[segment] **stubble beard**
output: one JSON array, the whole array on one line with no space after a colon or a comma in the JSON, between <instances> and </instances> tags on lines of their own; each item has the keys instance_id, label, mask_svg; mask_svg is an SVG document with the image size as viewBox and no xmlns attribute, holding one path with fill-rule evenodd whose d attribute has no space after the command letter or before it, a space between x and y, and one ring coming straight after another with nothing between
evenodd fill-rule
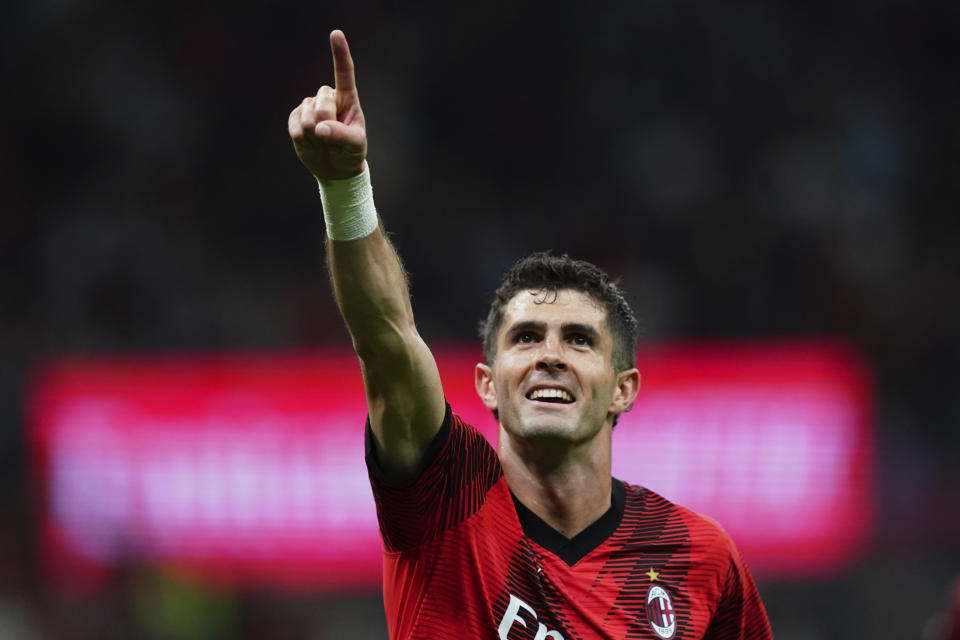
<instances>
[{"instance_id":1,"label":"stubble beard","mask_svg":"<svg viewBox=\"0 0 960 640\"><path fill-rule=\"evenodd\" d=\"M505 421L503 428L510 436L521 439L531 444L540 443L546 445L577 444L594 436L599 429L587 429L584 421L589 418L580 411L571 411L557 412L558 415L551 415L547 412L540 412L528 409L527 411L519 410L515 412L514 419L509 427Z\"/></svg>"}]
</instances>

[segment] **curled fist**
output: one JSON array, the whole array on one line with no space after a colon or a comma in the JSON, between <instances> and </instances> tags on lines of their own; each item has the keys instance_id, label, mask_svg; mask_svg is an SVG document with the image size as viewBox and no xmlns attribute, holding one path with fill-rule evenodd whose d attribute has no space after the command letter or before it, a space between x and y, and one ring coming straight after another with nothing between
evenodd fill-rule
<instances>
[{"instance_id":1,"label":"curled fist","mask_svg":"<svg viewBox=\"0 0 960 640\"><path fill-rule=\"evenodd\" d=\"M334 62L335 87L322 85L315 96L305 98L291 113L288 120L288 130L296 152L302 164L317 178L323 180L332 180L350 178L362 172L367 150L365 124L356 87L353 62L345 36L341 30L333 30L330 35L330 43Z\"/></svg>"}]
</instances>

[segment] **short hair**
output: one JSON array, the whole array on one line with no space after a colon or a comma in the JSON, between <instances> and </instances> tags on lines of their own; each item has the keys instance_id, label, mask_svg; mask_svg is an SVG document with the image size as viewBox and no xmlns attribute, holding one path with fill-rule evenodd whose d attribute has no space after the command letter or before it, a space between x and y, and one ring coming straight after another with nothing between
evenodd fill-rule
<instances>
[{"instance_id":1,"label":"short hair","mask_svg":"<svg viewBox=\"0 0 960 640\"><path fill-rule=\"evenodd\" d=\"M590 262L572 259L567 255L555 256L547 252L537 252L519 260L506 273L500 286L495 293L486 320L480 323L480 334L483 340L484 359L490 367L495 360L498 334L503 322L505 305L520 291L534 291L555 294L564 288L585 293L597 301L606 312L606 321L613 340L612 365L615 372L619 373L634 366L639 334L639 324L621 289L605 272ZM543 302L553 301L545 296Z\"/></svg>"}]
</instances>

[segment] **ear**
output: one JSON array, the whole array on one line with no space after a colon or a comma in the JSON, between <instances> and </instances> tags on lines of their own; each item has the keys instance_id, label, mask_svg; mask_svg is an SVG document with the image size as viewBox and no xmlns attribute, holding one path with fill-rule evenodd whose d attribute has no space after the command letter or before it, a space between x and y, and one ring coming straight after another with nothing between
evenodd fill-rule
<instances>
[{"instance_id":1,"label":"ear","mask_svg":"<svg viewBox=\"0 0 960 640\"><path fill-rule=\"evenodd\" d=\"M479 396L486 408L495 412L498 408L495 386L494 385L492 369L484 363L478 363L475 368L475 388Z\"/></svg>"},{"instance_id":2,"label":"ear","mask_svg":"<svg viewBox=\"0 0 960 640\"><path fill-rule=\"evenodd\" d=\"M641 375L637 368L631 368L618 374L616 386L609 411L612 415L617 415L630 409L639 391L641 382Z\"/></svg>"}]
</instances>

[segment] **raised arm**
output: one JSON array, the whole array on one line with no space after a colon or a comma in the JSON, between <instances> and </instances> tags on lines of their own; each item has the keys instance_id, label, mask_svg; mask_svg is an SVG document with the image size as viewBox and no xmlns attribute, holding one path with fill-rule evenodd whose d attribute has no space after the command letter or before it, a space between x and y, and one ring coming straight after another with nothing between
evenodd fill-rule
<instances>
[{"instance_id":1,"label":"raised arm","mask_svg":"<svg viewBox=\"0 0 960 640\"><path fill-rule=\"evenodd\" d=\"M378 444L381 466L398 476L408 476L418 470L424 450L441 426L445 407L439 374L432 354L416 330L405 274L397 255L374 216L365 159L367 150L365 124L355 81L353 62L344 33L336 29L330 36L336 87L322 86L314 97L308 97L290 113L288 127L297 155L321 185L328 232L327 253L334 294L360 359L372 429Z\"/></svg>"}]
</instances>

